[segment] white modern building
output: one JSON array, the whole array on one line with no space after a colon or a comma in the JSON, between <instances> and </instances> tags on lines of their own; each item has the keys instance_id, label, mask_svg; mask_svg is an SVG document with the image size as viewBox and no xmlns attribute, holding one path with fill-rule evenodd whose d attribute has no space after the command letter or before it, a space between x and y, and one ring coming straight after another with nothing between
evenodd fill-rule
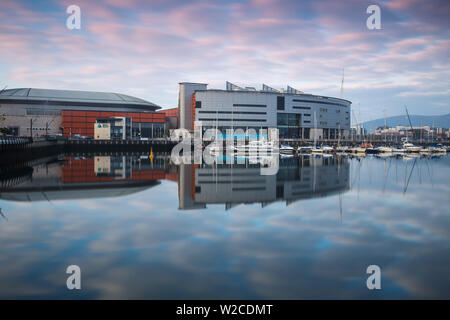
<instances>
[{"instance_id":1,"label":"white modern building","mask_svg":"<svg viewBox=\"0 0 450 320\"><path fill-rule=\"evenodd\" d=\"M227 81L225 90L208 89L207 84L180 82L179 102L180 128L192 130L196 121L201 121L203 130L210 128L216 128L225 133L225 129L258 129L279 128L279 138L303 139L311 139L315 137L319 139L336 139L340 137L348 136L350 128L351 101L338 98L307 94L288 86L287 89L277 90L263 84L262 91L251 87L241 88Z\"/></svg>"}]
</instances>

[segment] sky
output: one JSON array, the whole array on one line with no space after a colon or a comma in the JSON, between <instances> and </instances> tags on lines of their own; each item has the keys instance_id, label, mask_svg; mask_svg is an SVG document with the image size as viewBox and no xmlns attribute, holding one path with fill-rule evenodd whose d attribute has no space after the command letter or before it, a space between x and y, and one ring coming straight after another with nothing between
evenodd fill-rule
<instances>
[{"instance_id":1,"label":"sky","mask_svg":"<svg viewBox=\"0 0 450 320\"><path fill-rule=\"evenodd\" d=\"M209 88L225 89L225 80L241 86L251 86L261 89L262 82L276 88L284 88L288 85L308 93L340 97L342 74L345 69L343 98L352 101L355 112L352 120L358 122L388 116L405 114L405 104L411 114L438 115L450 113L450 2L435 0L426 1L412 0L370 1L358 0L337 1L237 0L216 1L206 0L187 1L183 0L102 0L36 1L0 0L0 86L9 88L26 87L102 91L124 93L150 101L164 108L177 107L178 83L182 81L209 83ZM369 30L366 25L368 5L379 5L381 12L381 30ZM67 7L74 4L81 8L81 28L72 30L66 28Z\"/></svg>"}]
</instances>

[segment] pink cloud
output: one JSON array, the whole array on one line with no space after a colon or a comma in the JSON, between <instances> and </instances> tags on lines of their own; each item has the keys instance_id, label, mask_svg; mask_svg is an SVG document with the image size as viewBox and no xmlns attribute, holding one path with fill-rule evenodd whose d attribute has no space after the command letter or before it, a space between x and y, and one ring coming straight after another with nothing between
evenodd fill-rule
<instances>
[{"instance_id":1,"label":"pink cloud","mask_svg":"<svg viewBox=\"0 0 450 320\"><path fill-rule=\"evenodd\" d=\"M365 3L355 2L306 1L301 3L260 0L245 2L224 2L193 1L189 2L161 1L148 2L135 0L128 4L115 0L98 2L81 0L76 3L82 8L82 31L70 31L65 28L65 7L70 1L61 2L53 11L44 13L34 12L25 4L6 0L3 13L8 21L0 27L0 58L8 63L5 82L24 86L44 86L113 91L128 93L137 92L143 97L161 104L175 105L177 83L182 80L218 83L227 79L255 84L266 82L281 86L290 83L301 88L310 88L321 94L338 95L342 68L346 68L346 85L350 93L373 88L389 88L395 90L425 86L432 92L444 92L437 88L448 82L449 75L438 71L449 64L448 30L436 33L436 27L423 20L396 19L391 13L405 14L397 10L415 13L411 2L399 1L383 2L382 6L386 8L386 28L381 32L370 32L365 27Z\"/></svg>"}]
</instances>

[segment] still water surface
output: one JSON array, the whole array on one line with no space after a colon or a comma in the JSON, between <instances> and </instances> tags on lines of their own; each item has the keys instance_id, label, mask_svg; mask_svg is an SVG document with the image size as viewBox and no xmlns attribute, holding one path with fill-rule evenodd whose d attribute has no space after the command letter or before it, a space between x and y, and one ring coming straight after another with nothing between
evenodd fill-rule
<instances>
[{"instance_id":1,"label":"still water surface","mask_svg":"<svg viewBox=\"0 0 450 320\"><path fill-rule=\"evenodd\" d=\"M145 155L53 155L16 166L1 177L0 202L0 298L175 299L339 299L349 298L380 299L450 298L450 158L446 156L430 158L391 158L305 157L281 159L278 175L261 176L258 166L248 164L207 166L173 165L167 157L158 155L152 159ZM79 265L82 273L82 290L66 289L66 266ZM368 290L366 268L374 264L381 267L382 290Z\"/></svg>"}]
</instances>

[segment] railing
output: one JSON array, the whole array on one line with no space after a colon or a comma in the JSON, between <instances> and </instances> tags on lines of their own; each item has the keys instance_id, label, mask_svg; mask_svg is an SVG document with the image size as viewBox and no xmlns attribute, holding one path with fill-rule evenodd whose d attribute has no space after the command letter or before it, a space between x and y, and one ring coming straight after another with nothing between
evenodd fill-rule
<instances>
[{"instance_id":1,"label":"railing","mask_svg":"<svg viewBox=\"0 0 450 320\"><path fill-rule=\"evenodd\" d=\"M0 136L0 144L9 144L7 145L18 144L31 143L31 138L27 137L18 137L4 136Z\"/></svg>"}]
</instances>

